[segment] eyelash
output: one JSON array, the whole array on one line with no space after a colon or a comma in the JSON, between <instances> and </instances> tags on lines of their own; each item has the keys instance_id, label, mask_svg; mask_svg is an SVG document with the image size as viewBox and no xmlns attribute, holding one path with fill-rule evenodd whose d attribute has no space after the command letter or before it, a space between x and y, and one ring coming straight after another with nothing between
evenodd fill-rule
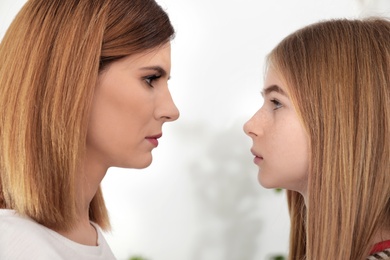
<instances>
[{"instance_id":1,"label":"eyelash","mask_svg":"<svg viewBox=\"0 0 390 260\"><path fill-rule=\"evenodd\" d=\"M282 106L282 104L276 99L271 99L270 101L274 104L275 108L272 110L277 110L281 108Z\"/></svg>"},{"instance_id":2,"label":"eyelash","mask_svg":"<svg viewBox=\"0 0 390 260\"><path fill-rule=\"evenodd\" d=\"M158 75L154 74L156 75L151 75L144 77L145 82L151 87L154 87L153 83L154 81L159 79L160 77L161 79L161 75Z\"/></svg>"}]
</instances>

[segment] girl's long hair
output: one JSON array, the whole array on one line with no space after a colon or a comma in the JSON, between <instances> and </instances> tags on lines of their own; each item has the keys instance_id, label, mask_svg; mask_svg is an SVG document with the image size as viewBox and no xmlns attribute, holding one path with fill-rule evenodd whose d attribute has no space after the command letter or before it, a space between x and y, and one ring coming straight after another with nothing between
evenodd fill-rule
<instances>
[{"instance_id":1,"label":"girl's long hair","mask_svg":"<svg viewBox=\"0 0 390 260\"><path fill-rule=\"evenodd\" d=\"M293 103L309 137L311 151L306 203L298 192L288 191L288 198L291 221L290 246L289 259L299 260L304 259L365 259L373 245L373 236L377 231L390 226L389 219L390 175L390 22L379 17L362 20L349 20L345 19L325 21L306 27L286 37L271 53L268 59L269 65L276 69L284 79Z\"/></svg>"},{"instance_id":2,"label":"girl's long hair","mask_svg":"<svg viewBox=\"0 0 390 260\"><path fill-rule=\"evenodd\" d=\"M50 228L60 230L70 230L77 220L76 209L78 200L75 188L77 181L83 178L80 168L85 153L87 129L92 100L99 73L112 62L126 56L145 51L163 45L173 37L174 31L166 13L154 0L49 0L29 0L18 14L9 28L0 45L0 208L14 209L20 214L25 215ZM109 228L108 216L100 187L90 205L90 219L105 229Z\"/></svg>"}]
</instances>

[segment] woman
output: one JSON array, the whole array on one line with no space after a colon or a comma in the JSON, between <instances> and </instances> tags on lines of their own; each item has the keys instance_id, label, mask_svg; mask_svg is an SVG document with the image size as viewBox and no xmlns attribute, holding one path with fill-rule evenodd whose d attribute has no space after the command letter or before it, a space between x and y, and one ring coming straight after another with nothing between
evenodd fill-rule
<instances>
[{"instance_id":1,"label":"woman","mask_svg":"<svg viewBox=\"0 0 390 260\"><path fill-rule=\"evenodd\" d=\"M268 57L268 68L263 91L264 105L244 126L245 133L253 139L252 153L255 157L254 161L259 167L259 182L266 188L287 188L291 222L289 259L390 259L390 214L389 209L390 185L390 21L372 18L364 20L334 20L321 22L304 28L288 36L272 50Z\"/></svg>"},{"instance_id":2,"label":"woman","mask_svg":"<svg viewBox=\"0 0 390 260\"><path fill-rule=\"evenodd\" d=\"M110 226L107 212L99 185L109 167L145 168L152 160L151 150L157 146L163 123L176 120L179 114L166 85L170 75L170 44L174 31L167 15L154 0L66 0L29 0L19 13L9 28L0 46L0 259L114 259L113 255L99 229L108 230Z\"/></svg>"}]
</instances>

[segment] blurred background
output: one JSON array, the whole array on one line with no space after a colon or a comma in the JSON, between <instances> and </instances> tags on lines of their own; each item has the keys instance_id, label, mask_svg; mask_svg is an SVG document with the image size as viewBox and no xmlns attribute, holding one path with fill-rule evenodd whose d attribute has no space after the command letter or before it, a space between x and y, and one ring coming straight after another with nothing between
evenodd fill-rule
<instances>
[{"instance_id":1,"label":"blurred background","mask_svg":"<svg viewBox=\"0 0 390 260\"><path fill-rule=\"evenodd\" d=\"M253 164L250 152L251 140L243 133L242 126L263 103L260 93L263 79L263 65L266 54L283 38L296 29L320 20L335 18L357 18L370 15L390 16L390 0L183 0L157 0L168 13L176 30L176 37L172 44L172 78L169 84L174 99L181 112L180 120L165 125L160 145L153 153L154 161L149 168L141 170L110 168L102 184L112 223L112 232L104 234L118 259L128 259L133 256L140 256L149 260L241 260L270 259L278 255L286 255L288 248L289 222L285 192L264 189L257 182L257 167ZM0 0L0 38L4 35L5 30L26 0Z\"/></svg>"}]
</instances>

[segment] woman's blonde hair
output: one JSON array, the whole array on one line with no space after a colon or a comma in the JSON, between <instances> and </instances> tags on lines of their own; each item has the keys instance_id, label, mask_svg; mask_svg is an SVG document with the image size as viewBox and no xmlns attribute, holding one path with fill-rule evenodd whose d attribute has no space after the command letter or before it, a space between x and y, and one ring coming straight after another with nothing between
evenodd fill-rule
<instances>
[{"instance_id":1,"label":"woman's blonde hair","mask_svg":"<svg viewBox=\"0 0 390 260\"><path fill-rule=\"evenodd\" d=\"M291 221L290 246L289 259L363 259L367 257L372 246L373 234L384 228L389 228L390 166L390 22L379 17L362 20L351 20L343 19L320 22L304 28L286 37L269 55L268 64L276 70L284 80L296 109L308 134L311 151L306 203L299 193L288 190L288 198Z\"/></svg>"},{"instance_id":2,"label":"woman's blonde hair","mask_svg":"<svg viewBox=\"0 0 390 260\"><path fill-rule=\"evenodd\" d=\"M77 200L75 186L76 181L82 177L79 172L81 161L85 153L87 129L90 108L99 72L112 62L126 56L145 51L163 45L173 37L174 31L167 15L154 0L29 0L18 14L9 28L0 45L0 208L15 209L18 213L25 215L50 228L60 230L69 230L77 220L76 215ZM90 205L90 219L105 229L109 228L108 216L100 187Z\"/></svg>"}]
</instances>

